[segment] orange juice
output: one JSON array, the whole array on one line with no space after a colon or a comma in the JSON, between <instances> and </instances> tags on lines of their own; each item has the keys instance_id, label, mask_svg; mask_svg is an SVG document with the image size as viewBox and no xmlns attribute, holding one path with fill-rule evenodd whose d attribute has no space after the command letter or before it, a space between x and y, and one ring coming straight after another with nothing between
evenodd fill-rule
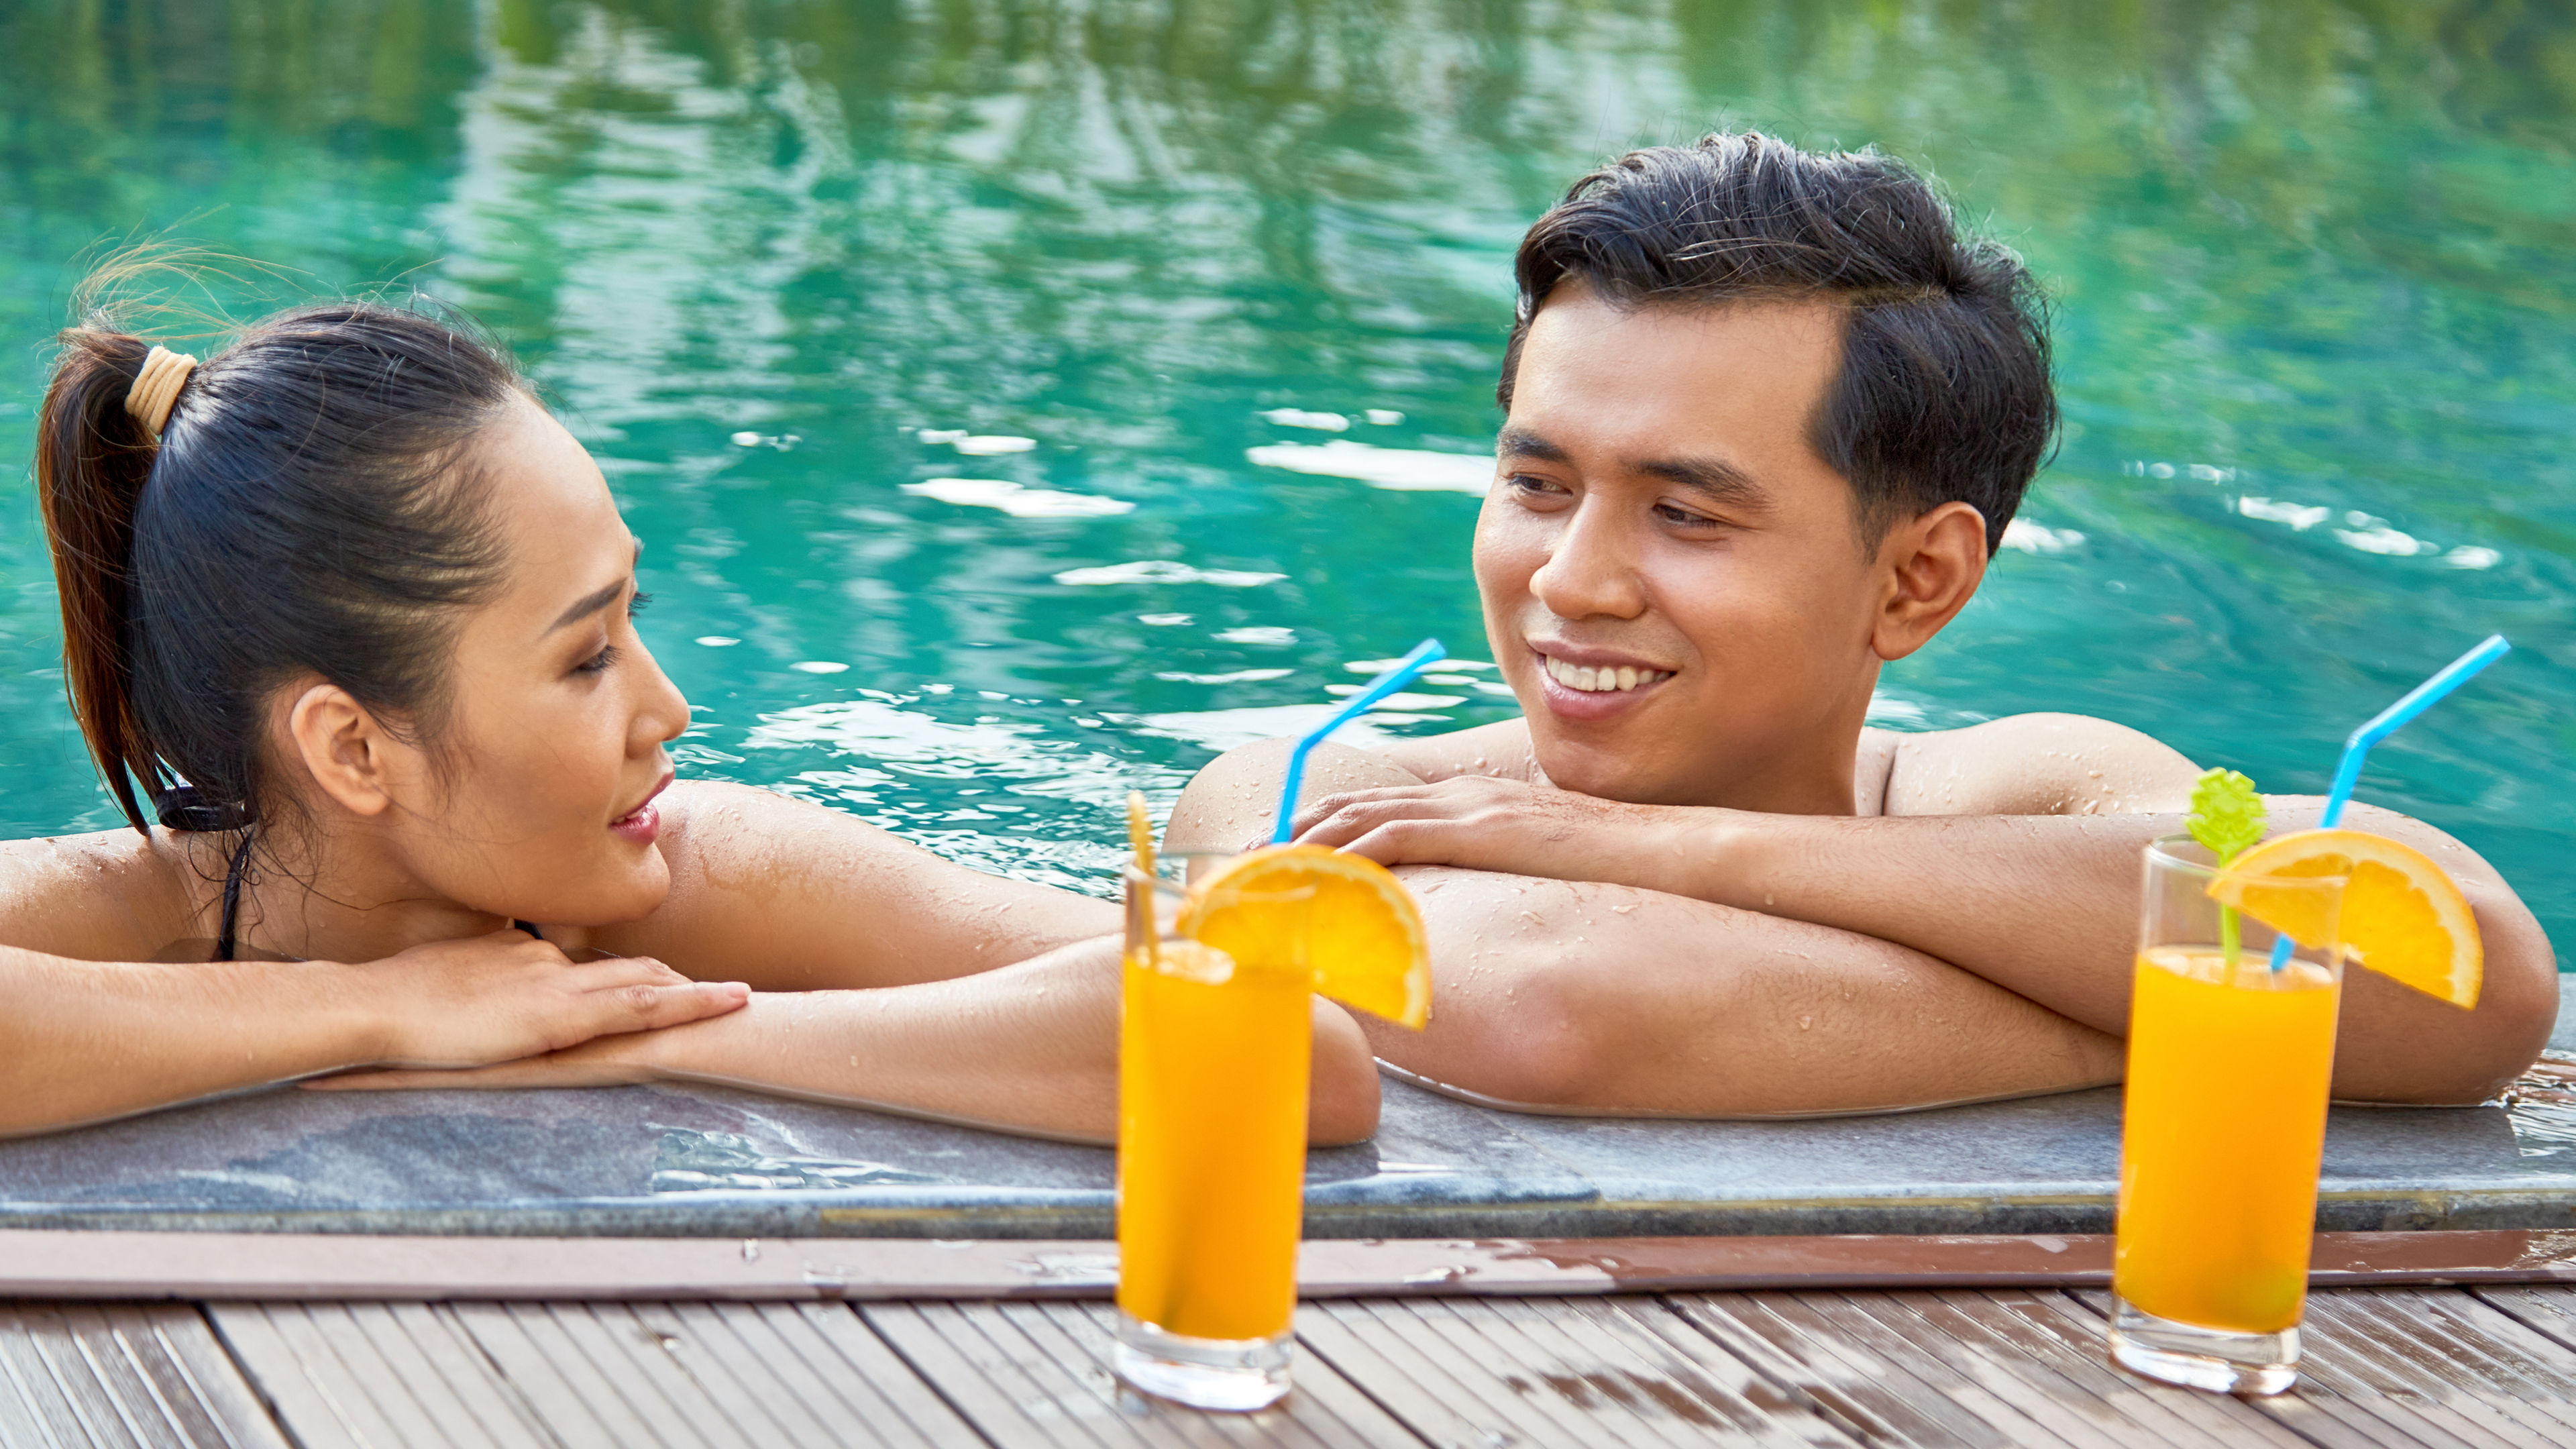
<instances>
[{"instance_id":1,"label":"orange juice","mask_svg":"<svg viewBox=\"0 0 2576 1449\"><path fill-rule=\"evenodd\" d=\"M1304 972L1237 967L1217 984L1143 963L1130 953L1124 969L1117 1222L1121 1267L1117 1302L1129 1316L1170 1333L1217 1340L1263 1339L1287 1332L1293 1316L1311 1064L1310 984ZM1164 964L1187 968L1190 943L1160 951Z\"/></svg>"},{"instance_id":2,"label":"orange juice","mask_svg":"<svg viewBox=\"0 0 2576 1449\"><path fill-rule=\"evenodd\" d=\"M2274 974L2261 952L2245 951L2232 972L2216 947L2153 946L2138 955L2130 1025L2114 1288L2120 1298L2149 1314L2200 1327L2252 1335L2294 1328L2303 1310L2339 997L2336 973L2300 960Z\"/></svg>"}]
</instances>

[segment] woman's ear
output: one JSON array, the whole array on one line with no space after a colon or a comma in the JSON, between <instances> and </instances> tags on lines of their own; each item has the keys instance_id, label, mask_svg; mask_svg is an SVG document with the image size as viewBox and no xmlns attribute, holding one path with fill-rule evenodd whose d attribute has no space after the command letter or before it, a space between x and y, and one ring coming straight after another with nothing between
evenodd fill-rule
<instances>
[{"instance_id":1,"label":"woman's ear","mask_svg":"<svg viewBox=\"0 0 2576 1449\"><path fill-rule=\"evenodd\" d=\"M357 816L375 816L393 804L390 773L394 742L371 715L346 690L326 683L313 683L288 702L284 725L294 753L321 791Z\"/></svg>"},{"instance_id":2,"label":"woman's ear","mask_svg":"<svg viewBox=\"0 0 2576 1449\"><path fill-rule=\"evenodd\" d=\"M1974 506L1954 500L1889 529L1876 557L1885 592L1873 630L1872 647L1881 660L1900 660L1925 645L1966 605L1980 584L1989 559L1986 520Z\"/></svg>"}]
</instances>

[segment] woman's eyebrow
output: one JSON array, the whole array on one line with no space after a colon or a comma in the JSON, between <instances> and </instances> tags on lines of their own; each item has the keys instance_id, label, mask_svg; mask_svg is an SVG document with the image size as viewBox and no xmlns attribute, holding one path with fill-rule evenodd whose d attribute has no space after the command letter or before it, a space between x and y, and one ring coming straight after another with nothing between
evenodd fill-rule
<instances>
[{"instance_id":1,"label":"woman's eyebrow","mask_svg":"<svg viewBox=\"0 0 2576 1449\"><path fill-rule=\"evenodd\" d=\"M617 598L633 581L631 572L627 577L619 579L576 601L543 632L548 635L577 622L605 608ZM635 557L640 560L642 545L639 540L635 546Z\"/></svg>"}]
</instances>

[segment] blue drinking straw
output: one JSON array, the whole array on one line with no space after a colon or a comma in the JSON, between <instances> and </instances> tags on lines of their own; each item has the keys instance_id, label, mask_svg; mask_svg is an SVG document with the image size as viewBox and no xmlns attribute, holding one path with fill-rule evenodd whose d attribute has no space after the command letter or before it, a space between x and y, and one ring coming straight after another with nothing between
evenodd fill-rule
<instances>
[{"instance_id":1,"label":"blue drinking straw","mask_svg":"<svg viewBox=\"0 0 2576 1449\"><path fill-rule=\"evenodd\" d=\"M1373 705L1404 687L1432 664L1446 657L1445 649L1437 639L1426 639L1390 668L1376 677L1327 721L1298 740L1289 761L1272 839L1273 844L1288 844L1308 755L1325 737Z\"/></svg>"},{"instance_id":2,"label":"blue drinking straw","mask_svg":"<svg viewBox=\"0 0 2576 1449\"><path fill-rule=\"evenodd\" d=\"M2336 828L2350 799L2370 749L2504 655L2511 647L2502 635L2492 635L2354 731L2347 740L2320 819L2320 829ZM2268 963L2274 972L2284 968L2294 943L2285 933L2277 938Z\"/></svg>"}]
</instances>

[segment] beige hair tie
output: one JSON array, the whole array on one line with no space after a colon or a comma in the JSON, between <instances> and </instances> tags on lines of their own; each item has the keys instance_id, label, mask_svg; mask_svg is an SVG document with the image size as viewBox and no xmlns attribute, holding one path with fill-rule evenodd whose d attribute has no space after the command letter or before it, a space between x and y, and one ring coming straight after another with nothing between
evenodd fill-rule
<instances>
[{"instance_id":1,"label":"beige hair tie","mask_svg":"<svg viewBox=\"0 0 2576 1449\"><path fill-rule=\"evenodd\" d=\"M197 358L156 345L151 348L126 397L125 408L157 442L174 404L176 397L198 364Z\"/></svg>"}]
</instances>

